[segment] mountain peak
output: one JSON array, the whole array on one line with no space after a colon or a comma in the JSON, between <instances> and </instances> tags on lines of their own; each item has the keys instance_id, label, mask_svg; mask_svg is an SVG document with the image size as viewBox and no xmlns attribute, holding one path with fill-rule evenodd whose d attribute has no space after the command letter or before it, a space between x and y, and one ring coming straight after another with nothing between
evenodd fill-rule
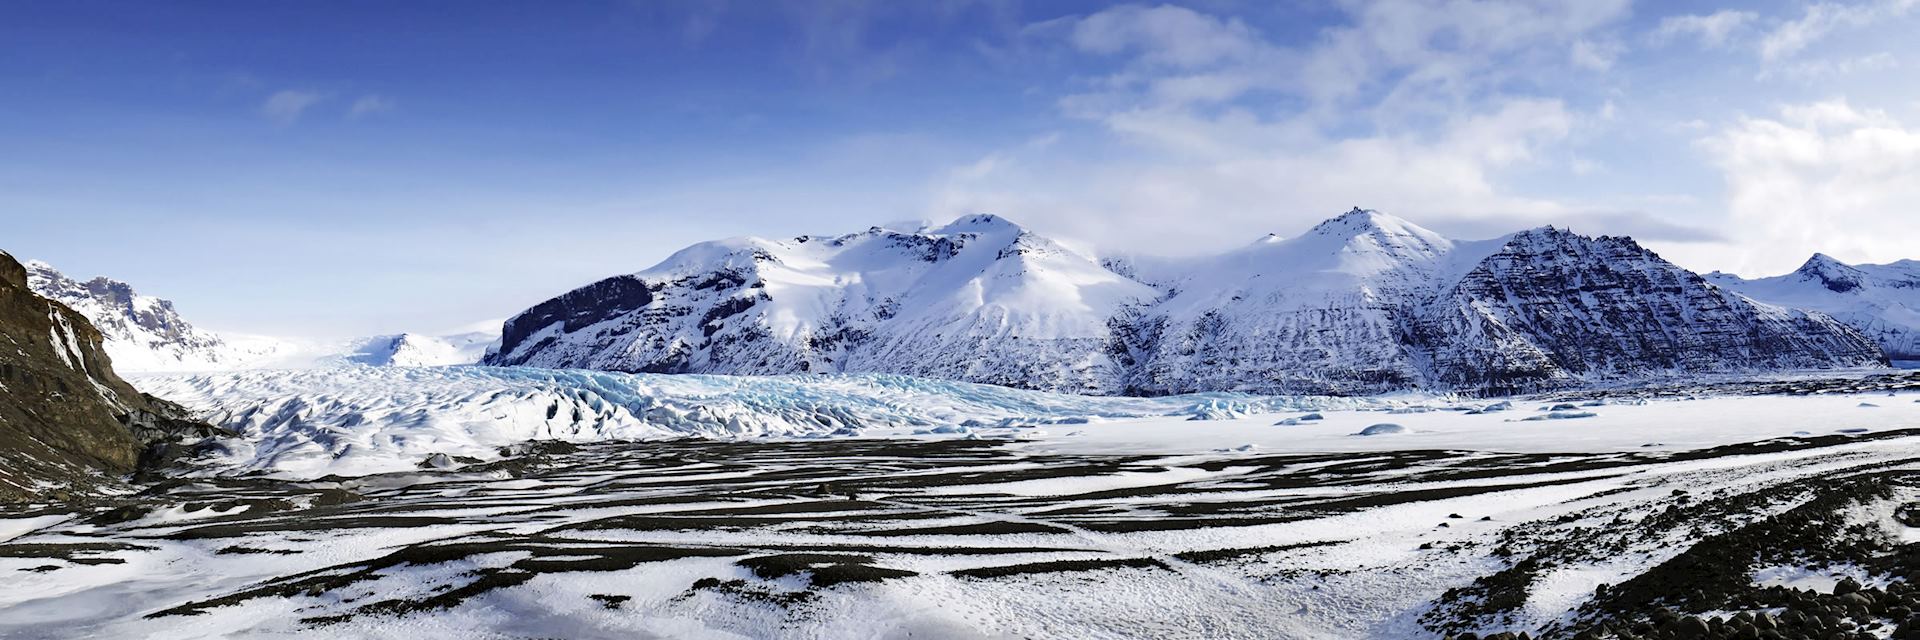
<instances>
[{"instance_id":1,"label":"mountain peak","mask_svg":"<svg viewBox=\"0 0 1920 640\"><path fill-rule=\"evenodd\" d=\"M1852 266L1823 253L1816 252L1797 270L1801 272L1810 273L1835 270L1839 269L1852 270Z\"/></svg>"},{"instance_id":2,"label":"mountain peak","mask_svg":"<svg viewBox=\"0 0 1920 640\"><path fill-rule=\"evenodd\" d=\"M1863 273L1854 267L1822 253L1814 253L1795 273L1805 278L1819 281L1824 287L1837 293L1843 293L1860 288Z\"/></svg>"},{"instance_id":3,"label":"mountain peak","mask_svg":"<svg viewBox=\"0 0 1920 640\"><path fill-rule=\"evenodd\" d=\"M1436 234L1402 218L1373 210L1356 207L1351 210L1338 216L1319 223L1309 231L1309 235L1351 237L1368 233L1384 233L1394 235L1435 236Z\"/></svg>"},{"instance_id":4,"label":"mountain peak","mask_svg":"<svg viewBox=\"0 0 1920 640\"><path fill-rule=\"evenodd\" d=\"M10 254L0 250L0 281L18 287L24 288L28 286L27 270Z\"/></svg>"},{"instance_id":5,"label":"mountain peak","mask_svg":"<svg viewBox=\"0 0 1920 640\"><path fill-rule=\"evenodd\" d=\"M1024 227L999 215L982 213L962 216L945 225L933 230L934 234L967 233L987 233L1009 231L1024 231Z\"/></svg>"},{"instance_id":6,"label":"mountain peak","mask_svg":"<svg viewBox=\"0 0 1920 640\"><path fill-rule=\"evenodd\" d=\"M1357 208L1320 223L1306 233L1283 244L1299 247L1319 247L1309 253L1342 256L1343 269L1351 271L1376 271L1411 261L1429 261L1448 252L1455 243L1447 238L1404 219L1377 211Z\"/></svg>"}]
</instances>

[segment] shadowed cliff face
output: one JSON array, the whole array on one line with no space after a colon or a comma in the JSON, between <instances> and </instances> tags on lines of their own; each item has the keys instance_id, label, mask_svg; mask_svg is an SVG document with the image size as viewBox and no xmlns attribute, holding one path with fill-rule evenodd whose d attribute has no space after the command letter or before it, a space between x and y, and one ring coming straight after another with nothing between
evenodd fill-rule
<instances>
[{"instance_id":1,"label":"shadowed cliff face","mask_svg":"<svg viewBox=\"0 0 1920 640\"><path fill-rule=\"evenodd\" d=\"M102 347L102 335L80 314L60 303L41 298L28 288L26 269L11 256L0 251L0 501L59 499L86 493L89 488L135 469L140 460L143 441L129 425L154 425L156 406L113 372Z\"/></svg>"}]
</instances>

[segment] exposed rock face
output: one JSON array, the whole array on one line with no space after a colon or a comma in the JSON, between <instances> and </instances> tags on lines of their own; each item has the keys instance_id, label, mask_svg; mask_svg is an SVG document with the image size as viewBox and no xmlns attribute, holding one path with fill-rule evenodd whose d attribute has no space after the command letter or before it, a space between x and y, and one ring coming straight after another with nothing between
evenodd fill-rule
<instances>
[{"instance_id":1,"label":"exposed rock face","mask_svg":"<svg viewBox=\"0 0 1920 640\"><path fill-rule=\"evenodd\" d=\"M102 335L86 318L65 305L42 297L29 290L27 270L11 256L0 252L0 339L6 343L0 350L0 501L54 499L85 492L87 488L135 469L146 445L212 429L185 419L165 405L142 395L115 374L102 346Z\"/></svg>"},{"instance_id":2,"label":"exposed rock face","mask_svg":"<svg viewBox=\"0 0 1920 640\"><path fill-rule=\"evenodd\" d=\"M1885 365L1872 343L1828 316L1759 303L1716 286L1622 237L1589 238L1549 227L1518 233L1423 309L1410 336L1438 385L1512 392L1564 386L1574 382L1642 377L1646 375L1796 369L1815 363L1849 366Z\"/></svg>"},{"instance_id":3,"label":"exposed rock face","mask_svg":"<svg viewBox=\"0 0 1920 640\"><path fill-rule=\"evenodd\" d=\"M1858 332L1822 314L1762 304L1720 288L1623 238L1591 238L1547 227L1486 241L1455 241L1392 216L1356 209L1293 239L1268 238L1225 255L1185 260L1144 261L1086 256L994 216L970 216L943 227L774 242L753 238L696 245L645 272L611 278L542 303L508 321L502 346L485 363L643 372L762 374L842 371L896 373L1080 393L1149 395L1201 391L1357 394L1416 388L1502 393L1667 375L1885 365L1883 353Z\"/></svg>"},{"instance_id":4,"label":"exposed rock face","mask_svg":"<svg viewBox=\"0 0 1920 640\"><path fill-rule=\"evenodd\" d=\"M1818 310L1848 324L1874 341L1894 360L1920 361L1920 261L1904 260L1886 264L1849 265L1824 254L1815 254L1796 271L1782 276L1749 280L1718 272L1707 276L1710 281L1756 299L1779 305Z\"/></svg>"}]
</instances>

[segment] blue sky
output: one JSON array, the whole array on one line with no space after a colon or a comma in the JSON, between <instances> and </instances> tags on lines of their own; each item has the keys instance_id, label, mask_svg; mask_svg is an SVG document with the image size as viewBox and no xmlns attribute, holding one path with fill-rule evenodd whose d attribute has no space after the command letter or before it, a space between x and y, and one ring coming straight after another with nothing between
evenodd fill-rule
<instances>
[{"instance_id":1,"label":"blue sky","mask_svg":"<svg viewBox=\"0 0 1920 640\"><path fill-rule=\"evenodd\" d=\"M498 317L598 277L642 269L689 242L727 236L847 232L898 219L941 219L983 210L1105 250L1181 254L1233 246L1270 232L1292 235L1355 204L1390 212L1450 234L1479 238L1546 223L1637 238L1685 266L1765 276L1789 270L1815 250L1855 262L1920 257L1920 72L1920 0L1755 3L1469 0L1285 3L1220 0L1165 4L988 1L586 2L0 2L0 249L49 261L75 276L108 274L175 301L191 321L230 332L325 336L440 330Z\"/></svg>"}]
</instances>

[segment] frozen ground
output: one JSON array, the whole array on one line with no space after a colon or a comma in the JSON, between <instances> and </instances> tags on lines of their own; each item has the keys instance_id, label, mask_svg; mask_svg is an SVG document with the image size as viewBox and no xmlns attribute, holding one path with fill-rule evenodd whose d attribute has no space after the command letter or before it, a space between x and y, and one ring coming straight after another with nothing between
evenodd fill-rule
<instances>
[{"instance_id":1,"label":"frozen ground","mask_svg":"<svg viewBox=\"0 0 1920 640\"><path fill-rule=\"evenodd\" d=\"M311 479L281 468L274 477L218 475L171 482L80 510L18 508L0 517L0 638L139 637L609 638L1436 637L1448 632L1517 630L1559 638L1608 624L1626 634L1692 624L1679 614L1722 615L1727 635L1762 611L1779 630L1844 623L1872 638L1895 634L1919 595L1904 586L1919 576L1920 376L1637 390L1513 401L1505 411L1469 413L1496 403L1399 397L1369 407L1297 406L1321 401L1232 397L1126 400L931 392L916 382L869 395L920 405L924 423L859 422L860 437L800 438L839 430L761 431L755 439L688 438L525 445L436 469ZM1403 425L1398 435L1352 436L1379 422ZM851 398L868 379L832 379ZM1127 402L1133 417L1088 418ZM685 381L713 393L729 379ZM1830 593L1843 584L1864 585L1858 596ZM366 412L363 424L400 424Z\"/></svg>"}]
</instances>

